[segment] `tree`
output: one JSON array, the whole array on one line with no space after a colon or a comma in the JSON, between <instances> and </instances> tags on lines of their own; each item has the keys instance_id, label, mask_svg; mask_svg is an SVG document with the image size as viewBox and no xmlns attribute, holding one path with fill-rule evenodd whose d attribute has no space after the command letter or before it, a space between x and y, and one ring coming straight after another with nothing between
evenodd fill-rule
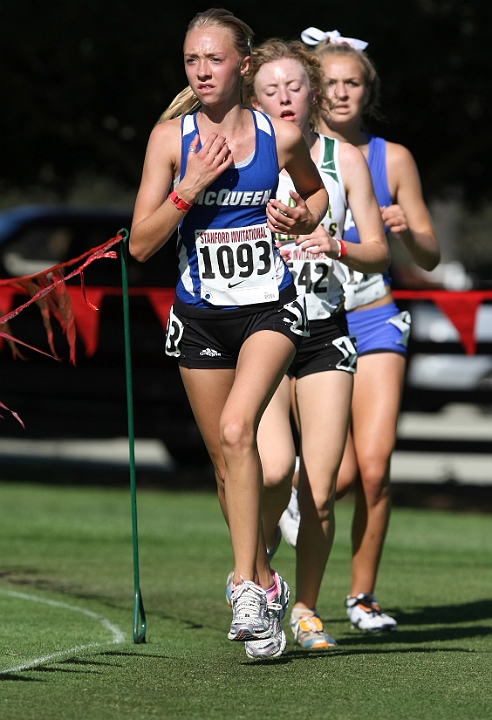
<instances>
[{"instance_id":1,"label":"tree","mask_svg":"<svg viewBox=\"0 0 492 720\"><path fill-rule=\"evenodd\" d=\"M42 184L63 199L82 174L115 178L130 188L138 184L147 138L160 113L186 82L181 58L182 43L188 21L205 6L194 2L173 7L150 0L106 0L52 0L48 5L38 0L0 0L0 22L5 36L0 51L0 90L4 111L0 116L3 141L0 153L0 186L4 188ZM492 196L491 54L487 42L492 19L492 4L487 0L373 0L372 4L361 0L334 0L329 4L313 0L307 13L304 4L291 2L267 7L258 0L251 0L246 7L235 0L225 5L255 29L257 42L274 35L298 39L301 30L310 25L365 39L382 78L382 107L388 122L375 125L373 130L408 146L416 157L427 196L438 194L449 185L462 185L469 203Z\"/></svg>"}]
</instances>

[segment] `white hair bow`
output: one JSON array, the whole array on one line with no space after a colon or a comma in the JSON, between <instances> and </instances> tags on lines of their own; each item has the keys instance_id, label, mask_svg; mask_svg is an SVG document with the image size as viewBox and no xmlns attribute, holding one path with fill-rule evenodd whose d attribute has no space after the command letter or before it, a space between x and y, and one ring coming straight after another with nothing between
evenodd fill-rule
<instances>
[{"instance_id":1,"label":"white hair bow","mask_svg":"<svg viewBox=\"0 0 492 720\"><path fill-rule=\"evenodd\" d=\"M310 45L316 45L325 40L329 40L330 43L337 44L347 44L353 48L362 51L368 46L368 43L358 39L342 37L337 30L325 32L313 27L311 27L301 32L301 38L304 43Z\"/></svg>"}]
</instances>

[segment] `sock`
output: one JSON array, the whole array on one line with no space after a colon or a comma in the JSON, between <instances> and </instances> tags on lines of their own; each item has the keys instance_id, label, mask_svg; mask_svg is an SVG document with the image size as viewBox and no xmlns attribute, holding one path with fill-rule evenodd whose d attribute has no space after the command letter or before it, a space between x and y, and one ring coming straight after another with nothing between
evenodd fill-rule
<instances>
[{"instance_id":1,"label":"sock","mask_svg":"<svg viewBox=\"0 0 492 720\"><path fill-rule=\"evenodd\" d=\"M277 591L278 591L276 579L274 574L272 572L272 574L274 578L274 582L272 586L270 588L266 589L267 601L267 602L271 602L275 597L277 595Z\"/></svg>"},{"instance_id":2,"label":"sock","mask_svg":"<svg viewBox=\"0 0 492 720\"><path fill-rule=\"evenodd\" d=\"M298 618L303 616L307 616L311 617L317 614L315 609L298 608L294 607L291 614L294 618Z\"/></svg>"}]
</instances>

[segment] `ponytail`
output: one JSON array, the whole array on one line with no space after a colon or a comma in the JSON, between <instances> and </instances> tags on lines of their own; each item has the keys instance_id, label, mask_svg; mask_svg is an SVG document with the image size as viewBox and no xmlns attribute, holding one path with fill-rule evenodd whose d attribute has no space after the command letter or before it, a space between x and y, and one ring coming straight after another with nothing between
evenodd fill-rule
<instances>
[{"instance_id":1,"label":"ponytail","mask_svg":"<svg viewBox=\"0 0 492 720\"><path fill-rule=\"evenodd\" d=\"M186 86L173 100L165 111L161 115L156 124L194 112L201 106L196 96L193 92L190 86Z\"/></svg>"}]
</instances>

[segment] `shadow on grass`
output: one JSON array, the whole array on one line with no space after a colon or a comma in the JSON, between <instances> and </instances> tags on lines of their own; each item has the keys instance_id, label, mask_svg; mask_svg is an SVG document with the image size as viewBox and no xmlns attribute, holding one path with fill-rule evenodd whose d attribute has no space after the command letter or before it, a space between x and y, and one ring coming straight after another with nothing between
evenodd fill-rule
<instances>
[{"instance_id":1,"label":"shadow on grass","mask_svg":"<svg viewBox=\"0 0 492 720\"><path fill-rule=\"evenodd\" d=\"M58 673L81 674L102 675L103 671L82 670L76 667L72 669L58 666L63 665L87 666L123 668L123 664L94 660L85 660L77 657L73 657L53 663L52 666L46 665L40 665L27 668L14 673L10 673L0 674L0 681L9 680L13 681L36 682L42 682L41 678L26 677L25 673L44 673L51 674ZM98 654L101 656L114 656L119 657L169 659L169 656L138 653L111 651L105 651Z\"/></svg>"},{"instance_id":2,"label":"shadow on grass","mask_svg":"<svg viewBox=\"0 0 492 720\"><path fill-rule=\"evenodd\" d=\"M329 656L334 657L345 657L363 654L364 655L410 654L417 653L435 654L438 653L459 653L476 654L478 651L463 647L453 648L431 648L419 645L419 646L403 648L365 648L357 650L345 650L341 647L323 653L320 651L315 652L311 651L295 650L288 653L297 658L307 655L310 659Z\"/></svg>"},{"instance_id":3,"label":"shadow on grass","mask_svg":"<svg viewBox=\"0 0 492 720\"><path fill-rule=\"evenodd\" d=\"M395 632L388 633L368 634L358 634L357 637L344 637L338 640L338 645L343 647L349 645L394 645L436 642L444 642L483 637L487 637L492 635L492 627L482 626L469 626L465 627L437 627L430 629L420 629L410 630L400 629Z\"/></svg>"},{"instance_id":4,"label":"shadow on grass","mask_svg":"<svg viewBox=\"0 0 492 720\"><path fill-rule=\"evenodd\" d=\"M72 669L56 667L51 667L44 665L37 665L39 666L28 667L18 671L15 673L6 673L0 675L0 681L9 680L31 682L41 682L40 678L27 677L23 674L19 673L31 673L52 674L56 673L69 674L78 674L103 675L102 671L81 670L77 668ZM70 659L56 664L67 663L97 665L110 665L110 663L87 662Z\"/></svg>"},{"instance_id":5,"label":"shadow on grass","mask_svg":"<svg viewBox=\"0 0 492 720\"><path fill-rule=\"evenodd\" d=\"M153 654L149 653L141 653L135 652L135 653L119 651L106 651L99 654L107 656L130 657L152 658L161 659L170 659L170 656ZM112 663L106 663L112 665Z\"/></svg>"},{"instance_id":6,"label":"shadow on grass","mask_svg":"<svg viewBox=\"0 0 492 720\"><path fill-rule=\"evenodd\" d=\"M64 584L44 576L40 576L38 570L30 568L11 568L7 571L0 568L0 578L15 586L37 590L59 593L65 597L80 601L96 602L103 607L111 610L126 611L130 609L129 601L102 594L85 592L75 588L69 588ZM223 628L200 623L180 617L158 610L147 610L146 614L148 618L154 617L182 624L186 630L211 630L215 632L222 632Z\"/></svg>"},{"instance_id":7,"label":"shadow on grass","mask_svg":"<svg viewBox=\"0 0 492 720\"><path fill-rule=\"evenodd\" d=\"M339 645L360 645L420 643L438 641L450 641L458 639L484 637L492 635L492 626L470 625L479 621L492 619L492 600L484 599L460 604L422 607L410 612L401 611L396 608L389 608L388 613L397 619L399 629L395 632L371 633L354 630L352 637L346 634L338 640ZM338 618L324 619L324 623L328 626L338 625L342 624L346 626L347 620ZM425 628L426 625L432 625L432 628Z\"/></svg>"},{"instance_id":8,"label":"shadow on grass","mask_svg":"<svg viewBox=\"0 0 492 720\"><path fill-rule=\"evenodd\" d=\"M477 650L471 650L467 648L431 648L420 646L409 648L377 649L362 648L357 650L343 650L339 645L337 649L323 650L315 650L295 649L284 652L281 657L271 659L243 661L240 665L253 666L259 666L286 665L299 660L308 660L319 659L334 660L340 657L347 657L361 655L388 655L395 654L424 653L430 654L441 653L459 653L476 654Z\"/></svg>"},{"instance_id":9,"label":"shadow on grass","mask_svg":"<svg viewBox=\"0 0 492 720\"><path fill-rule=\"evenodd\" d=\"M421 625L454 624L492 619L492 599L480 599L470 602L456 604L418 607L413 611L406 612L395 607L385 607L385 611L390 615L395 617L400 625ZM324 622L328 625L339 624L346 624L348 618L339 616L330 618L324 617Z\"/></svg>"},{"instance_id":10,"label":"shadow on grass","mask_svg":"<svg viewBox=\"0 0 492 720\"><path fill-rule=\"evenodd\" d=\"M398 620L402 625L453 624L483 620L492 619L492 600L488 599L484 599L471 602L453 605L433 606L422 607L414 612L404 613L406 612L397 612Z\"/></svg>"},{"instance_id":11,"label":"shadow on grass","mask_svg":"<svg viewBox=\"0 0 492 720\"><path fill-rule=\"evenodd\" d=\"M108 666L113 667L118 665L113 664L115 663L97 661L93 660L85 660L78 658L74 657L59 661L56 663L62 665L66 664L71 665L104 666Z\"/></svg>"},{"instance_id":12,"label":"shadow on grass","mask_svg":"<svg viewBox=\"0 0 492 720\"><path fill-rule=\"evenodd\" d=\"M155 617L161 620L170 621L174 623L178 623L184 627L183 630L207 630L220 633L224 633L224 627L210 624L198 623L192 620L188 620L187 618L175 615L171 615L162 611L157 610L147 611L147 617Z\"/></svg>"}]
</instances>

